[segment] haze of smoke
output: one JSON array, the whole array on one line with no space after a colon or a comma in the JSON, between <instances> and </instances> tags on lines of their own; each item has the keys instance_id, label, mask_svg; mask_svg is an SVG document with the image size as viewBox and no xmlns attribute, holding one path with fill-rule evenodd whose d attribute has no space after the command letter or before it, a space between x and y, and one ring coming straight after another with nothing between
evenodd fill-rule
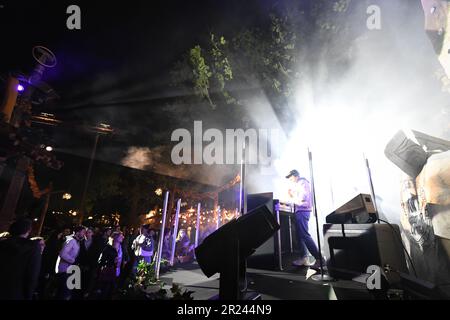
<instances>
[{"instance_id":1,"label":"haze of smoke","mask_svg":"<svg viewBox=\"0 0 450 320\"><path fill-rule=\"evenodd\" d=\"M310 74L300 83L296 104L298 108L296 116L299 120L297 128L286 137L280 138L274 176L254 175L249 178L251 192L275 191L278 197L282 197L285 183L284 175L292 168L296 168L309 178L307 147L312 149L318 211L322 223L327 214L359 193L369 193L370 189L363 154L369 159L379 209L390 221L398 222L400 213L400 185L401 171L384 156L384 148L395 132L405 127L444 138L444 131L449 122L445 109L449 102L449 96L441 91L441 83L432 76L441 67L431 44L424 31L420 13L403 2L391 2L383 1L382 13L396 17L389 29L374 33L367 32L351 43L343 41L338 46L327 49L339 52L353 46L351 62L341 74L334 74L325 61L320 65L320 74ZM253 120L258 123L274 122L273 114L258 112ZM270 104L260 96L261 103L252 105L256 108L270 109ZM353 17L358 21L362 17Z\"/></svg>"}]
</instances>

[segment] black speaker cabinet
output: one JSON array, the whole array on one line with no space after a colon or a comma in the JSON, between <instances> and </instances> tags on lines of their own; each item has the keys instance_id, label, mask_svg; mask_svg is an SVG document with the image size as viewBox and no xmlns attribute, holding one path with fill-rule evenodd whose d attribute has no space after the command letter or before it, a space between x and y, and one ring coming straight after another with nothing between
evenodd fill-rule
<instances>
[{"instance_id":1,"label":"black speaker cabinet","mask_svg":"<svg viewBox=\"0 0 450 320\"><path fill-rule=\"evenodd\" d=\"M333 278L342 279L352 279L362 274L366 273L368 266L375 265L383 268L388 264L392 270L404 273L408 273L405 256L401 241L399 228L397 225L377 224L324 224L324 249L327 260L327 266L330 274Z\"/></svg>"},{"instance_id":2,"label":"black speaker cabinet","mask_svg":"<svg viewBox=\"0 0 450 320\"><path fill-rule=\"evenodd\" d=\"M252 268L276 270L277 242L276 236L272 236L272 237L256 249L255 253L247 259L247 263L248 267ZM261 193L257 194L247 194L247 210L250 211L262 205L266 205L266 207L270 209L273 215L273 193Z\"/></svg>"}]
</instances>

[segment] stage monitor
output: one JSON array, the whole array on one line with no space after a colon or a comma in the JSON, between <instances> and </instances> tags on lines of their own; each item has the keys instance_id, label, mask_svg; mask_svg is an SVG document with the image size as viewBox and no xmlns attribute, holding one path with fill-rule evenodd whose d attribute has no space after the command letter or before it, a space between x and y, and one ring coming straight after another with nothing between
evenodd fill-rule
<instances>
[{"instance_id":1,"label":"stage monitor","mask_svg":"<svg viewBox=\"0 0 450 320\"><path fill-rule=\"evenodd\" d=\"M204 239L204 241L195 250L196 258L199 265L206 276L210 277L216 273L223 271L224 266L228 265L227 260L234 258L229 255L230 251L228 247L237 240L238 253L240 259L245 259L254 253L256 249L273 236L273 234L280 228L272 213L265 204L250 211L237 219L232 220Z\"/></svg>"},{"instance_id":2,"label":"stage monitor","mask_svg":"<svg viewBox=\"0 0 450 320\"><path fill-rule=\"evenodd\" d=\"M327 266L330 274L333 278L342 279L352 279L366 273L368 266L375 265L384 268L387 264L393 270L397 272L408 273L404 251L401 240L399 227L397 225L377 224L324 224L324 251L328 261Z\"/></svg>"},{"instance_id":3,"label":"stage monitor","mask_svg":"<svg viewBox=\"0 0 450 320\"><path fill-rule=\"evenodd\" d=\"M340 224L363 223L372 223L377 221L377 212L371 197L369 194L360 194L355 197L328 215L327 214L326 221L327 223Z\"/></svg>"}]
</instances>

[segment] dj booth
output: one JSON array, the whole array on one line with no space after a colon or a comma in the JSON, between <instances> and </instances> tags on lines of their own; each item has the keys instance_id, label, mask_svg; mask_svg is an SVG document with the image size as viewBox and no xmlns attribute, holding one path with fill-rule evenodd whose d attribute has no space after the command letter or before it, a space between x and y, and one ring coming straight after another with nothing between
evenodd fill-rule
<instances>
[{"instance_id":1,"label":"dj booth","mask_svg":"<svg viewBox=\"0 0 450 320\"><path fill-rule=\"evenodd\" d=\"M377 223L377 212L369 194L359 194L340 207L326 216L326 223L319 228L323 231L324 239L321 250L327 261L327 266L331 276L342 279L351 279L359 274L364 274L368 266L373 265L384 266L388 265L399 272L408 273L404 251L402 245L398 226ZM248 211L265 204L281 227L272 237L256 250L254 254L247 259L247 267L260 269L281 270L287 268L292 258L298 258L295 254L298 250L297 232L295 224L294 210L292 205L281 203L273 197L272 193L248 194L247 203ZM311 225L309 230L314 230Z\"/></svg>"},{"instance_id":2,"label":"dj booth","mask_svg":"<svg viewBox=\"0 0 450 320\"><path fill-rule=\"evenodd\" d=\"M276 270L282 271L287 265L286 255L295 253L298 249L294 213L293 206L281 203L277 199L273 199L273 193L261 193L259 194L249 194L247 197L247 207L249 211L262 205L266 205L269 210L273 213L280 227L277 233L270 239L257 249L253 255L247 259L248 267L253 268ZM275 204L280 204L280 205L276 211Z\"/></svg>"}]
</instances>

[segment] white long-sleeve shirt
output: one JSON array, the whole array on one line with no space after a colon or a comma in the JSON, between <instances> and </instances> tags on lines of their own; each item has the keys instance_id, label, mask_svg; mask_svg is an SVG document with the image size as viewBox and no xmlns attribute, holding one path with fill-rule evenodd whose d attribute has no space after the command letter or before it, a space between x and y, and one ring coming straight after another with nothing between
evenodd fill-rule
<instances>
[{"instance_id":1,"label":"white long-sleeve shirt","mask_svg":"<svg viewBox=\"0 0 450 320\"><path fill-rule=\"evenodd\" d=\"M73 264L78 256L80 250L80 246L79 241L72 236L68 236L58 256L55 268L55 273L61 273L66 272L68 267Z\"/></svg>"}]
</instances>

